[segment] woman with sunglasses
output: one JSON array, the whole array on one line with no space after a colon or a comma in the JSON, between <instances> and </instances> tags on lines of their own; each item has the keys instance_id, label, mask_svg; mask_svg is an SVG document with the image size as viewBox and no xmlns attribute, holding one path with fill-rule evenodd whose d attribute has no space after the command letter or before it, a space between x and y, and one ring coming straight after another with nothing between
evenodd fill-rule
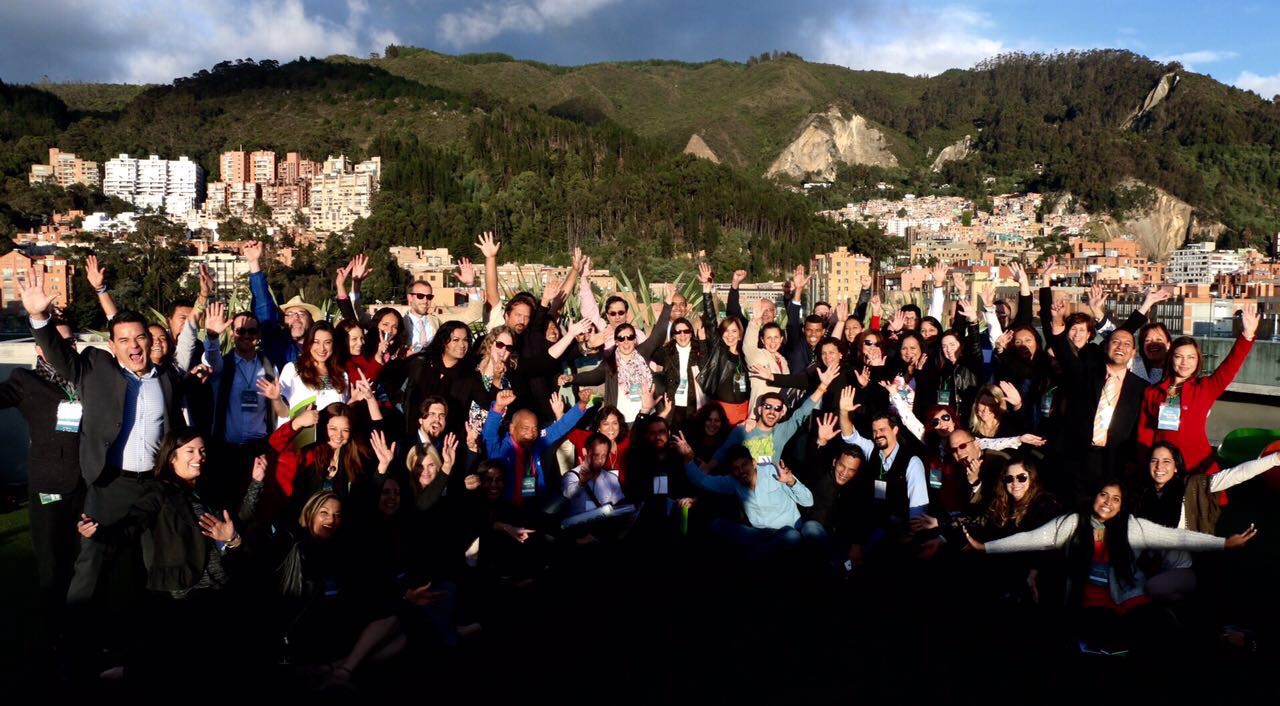
<instances>
[{"instance_id":1,"label":"woman with sunglasses","mask_svg":"<svg viewBox=\"0 0 1280 706\"><path fill-rule=\"evenodd\" d=\"M1203 357L1195 338L1182 337L1174 341L1166 358L1166 370L1162 381L1146 389L1138 425L1138 445L1144 449L1151 449L1157 441L1165 441L1182 451L1189 473L1216 473L1219 467L1206 433L1207 417L1212 407L1241 369L1252 347L1260 321L1256 304L1246 304L1241 313L1241 330L1229 353L1213 373L1205 377L1200 376Z\"/></svg>"},{"instance_id":2,"label":"woman with sunglasses","mask_svg":"<svg viewBox=\"0 0 1280 706\"><path fill-rule=\"evenodd\" d=\"M1062 515L1037 528L985 543L964 531L972 549L993 554L1066 550L1068 607L1079 610L1072 623L1080 627L1081 636L1091 647L1111 649L1120 644L1127 646L1136 641L1147 641L1134 647L1161 648L1153 639L1161 636L1164 620L1163 615L1153 610L1145 593L1146 577L1137 564L1137 552L1147 549L1161 550L1210 551L1243 547L1258 532L1252 525L1245 531L1227 538L1167 527L1130 515L1125 507L1122 486L1118 481L1104 481L1093 498L1090 508L1077 514Z\"/></svg>"},{"instance_id":3,"label":"woman with sunglasses","mask_svg":"<svg viewBox=\"0 0 1280 706\"><path fill-rule=\"evenodd\" d=\"M1161 441L1154 444L1147 458L1148 472L1142 475L1135 484L1137 499L1135 515L1165 526L1215 535L1222 510L1214 495L1258 476L1280 465L1280 453L1274 453L1213 474L1188 475L1182 453L1170 443ZM1162 558L1160 573L1152 577L1148 584L1148 593L1159 599L1176 601L1195 590L1196 578L1191 569L1191 557L1183 552L1168 552Z\"/></svg>"},{"instance_id":4,"label":"woman with sunglasses","mask_svg":"<svg viewBox=\"0 0 1280 706\"><path fill-rule=\"evenodd\" d=\"M628 423L633 422L639 414L651 411L653 404L654 374L650 366L650 359L665 339L663 333L666 329L670 308L668 303L659 318L653 334L639 344L637 329L630 323L618 324L614 329L615 348L605 354L604 362L593 370L575 375L561 375L557 384L580 386L604 385L604 406L618 408Z\"/></svg>"},{"instance_id":5,"label":"woman with sunglasses","mask_svg":"<svg viewBox=\"0 0 1280 706\"><path fill-rule=\"evenodd\" d=\"M504 324L491 329L478 345L479 359L475 367L466 371L464 379L459 382L458 391L462 393L462 399L467 401L467 424L482 425L500 390L514 390L514 384L524 388L522 377L516 374L519 358L515 347L516 332ZM517 400L521 396L517 390Z\"/></svg>"},{"instance_id":6,"label":"woman with sunglasses","mask_svg":"<svg viewBox=\"0 0 1280 706\"><path fill-rule=\"evenodd\" d=\"M931 456L928 460L945 461L948 457L946 442L950 434L958 428L966 428L962 423L958 425L956 412L950 405L931 405L923 416L924 422L913 412L914 394L908 388L906 395L898 394L902 391L891 384L884 384L890 400L902 423L916 438L921 440ZM975 435L980 449L996 451L1016 449L1025 444L1038 447L1045 444L1044 438L1031 434L1016 436L988 438Z\"/></svg>"},{"instance_id":7,"label":"woman with sunglasses","mask_svg":"<svg viewBox=\"0 0 1280 706\"><path fill-rule=\"evenodd\" d=\"M697 338L695 327L689 319L681 317L674 319L671 326L671 339L655 354L655 362L663 368L658 378L663 382L664 395L673 407L669 419L672 426L679 428L698 411L698 392L695 382L695 372L705 367L707 343Z\"/></svg>"}]
</instances>

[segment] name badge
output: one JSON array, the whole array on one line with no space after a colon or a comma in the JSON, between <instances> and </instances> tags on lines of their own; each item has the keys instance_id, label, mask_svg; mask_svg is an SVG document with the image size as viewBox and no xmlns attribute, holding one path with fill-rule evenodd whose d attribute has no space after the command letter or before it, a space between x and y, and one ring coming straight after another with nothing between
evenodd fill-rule
<instances>
[{"instance_id":1,"label":"name badge","mask_svg":"<svg viewBox=\"0 0 1280 706\"><path fill-rule=\"evenodd\" d=\"M734 384L739 392L747 392L747 377L739 373L734 375Z\"/></svg>"},{"instance_id":2,"label":"name badge","mask_svg":"<svg viewBox=\"0 0 1280 706\"><path fill-rule=\"evenodd\" d=\"M939 390L937 393L937 404L942 405L950 405L952 402L952 392L949 390Z\"/></svg>"},{"instance_id":3,"label":"name badge","mask_svg":"<svg viewBox=\"0 0 1280 706\"><path fill-rule=\"evenodd\" d=\"M641 399L641 394L640 385L637 383L633 383L629 385L627 396L629 400L633 402L639 402Z\"/></svg>"},{"instance_id":4,"label":"name badge","mask_svg":"<svg viewBox=\"0 0 1280 706\"><path fill-rule=\"evenodd\" d=\"M240 392L240 411L243 413L254 413L258 411L261 397L255 390L244 390Z\"/></svg>"},{"instance_id":5,"label":"name badge","mask_svg":"<svg viewBox=\"0 0 1280 706\"><path fill-rule=\"evenodd\" d=\"M46 505L58 502L62 500L62 495L55 493L38 493L38 497L41 505Z\"/></svg>"},{"instance_id":6,"label":"name badge","mask_svg":"<svg viewBox=\"0 0 1280 706\"><path fill-rule=\"evenodd\" d=\"M942 486L942 468L932 467L928 471L928 485L931 490L940 490Z\"/></svg>"},{"instance_id":7,"label":"name badge","mask_svg":"<svg viewBox=\"0 0 1280 706\"><path fill-rule=\"evenodd\" d=\"M653 478L653 494L660 496L669 495L669 479L667 475L660 475Z\"/></svg>"},{"instance_id":8,"label":"name badge","mask_svg":"<svg viewBox=\"0 0 1280 706\"><path fill-rule=\"evenodd\" d=\"M1169 431L1178 431L1180 424L1180 420L1181 410L1179 402L1179 398L1174 398L1160 407L1158 418L1158 429Z\"/></svg>"},{"instance_id":9,"label":"name badge","mask_svg":"<svg viewBox=\"0 0 1280 706\"><path fill-rule=\"evenodd\" d=\"M1107 564L1099 563L1092 563L1088 577L1088 582L1097 586L1108 586L1109 582L1109 570Z\"/></svg>"},{"instance_id":10,"label":"name badge","mask_svg":"<svg viewBox=\"0 0 1280 706\"><path fill-rule=\"evenodd\" d=\"M680 406L684 406L687 405L688 393L688 380L685 378L681 378L678 385L674 398L675 403Z\"/></svg>"},{"instance_id":11,"label":"name badge","mask_svg":"<svg viewBox=\"0 0 1280 706\"><path fill-rule=\"evenodd\" d=\"M1040 405L1040 413L1045 418L1051 418L1053 401L1056 390L1056 386L1047 390L1042 398Z\"/></svg>"},{"instance_id":12,"label":"name badge","mask_svg":"<svg viewBox=\"0 0 1280 706\"><path fill-rule=\"evenodd\" d=\"M80 423L83 413L83 405L78 402L63 401L59 404L56 413L55 431L75 433L80 430Z\"/></svg>"},{"instance_id":13,"label":"name badge","mask_svg":"<svg viewBox=\"0 0 1280 706\"><path fill-rule=\"evenodd\" d=\"M537 491L537 483L536 476L532 474L528 474L522 479L521 492L522 497L531 497L536 495Z\"/></svg>"},{"instance_id":14,"label":"name badge","mask_svg":"<svg viewBox=\"0 0 1280 706\"><path fill-rule=\"evenodd\" d=\"M887 482L883 480L874 480L874 497L878 500L884 500L887 496Z\"/></svg>"}]
</instances>

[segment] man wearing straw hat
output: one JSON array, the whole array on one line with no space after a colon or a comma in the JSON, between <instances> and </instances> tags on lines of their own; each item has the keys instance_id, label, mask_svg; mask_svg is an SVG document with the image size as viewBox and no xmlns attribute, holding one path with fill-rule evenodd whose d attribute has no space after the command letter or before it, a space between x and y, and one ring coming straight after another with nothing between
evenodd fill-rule
<instances>
[{"instance_id":1,"label":"man wearing straw hat","mask_svg":"<svg viewBox=\"0 0 1280 706\"><path fill-rule=\"evenodd\" d=\"M261 270L262 242L250 241L243 246L242 253L248 262L250 286L252 297L252 310L259 321L263 350L267 357L278 369L298 358L301 342L314 322L323 318L323 314L319 308L304 301L300 295L296 295L277 309L265 275Z\"/></svg>"}]
</instances>

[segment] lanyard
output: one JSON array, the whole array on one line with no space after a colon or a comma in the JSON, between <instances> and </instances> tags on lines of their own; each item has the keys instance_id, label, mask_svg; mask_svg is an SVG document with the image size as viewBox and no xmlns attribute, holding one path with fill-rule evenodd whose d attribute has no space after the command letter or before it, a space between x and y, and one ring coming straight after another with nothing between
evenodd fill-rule
<instances>
[{"instance_id":1,"label":"lanyard","mask_svg":"<svg viewBox=\"0 0 1280 706\"><path fill-rule=\"evenodd\" d=\"M250 389L255 388L254 379L259 368L258 362L256 358L252 361L253 365L253 374L247 379L240 368L240 359L237 357L235 361L236 372L238 377L244 381L246 386Z\"/></svg>"}]
</instances>

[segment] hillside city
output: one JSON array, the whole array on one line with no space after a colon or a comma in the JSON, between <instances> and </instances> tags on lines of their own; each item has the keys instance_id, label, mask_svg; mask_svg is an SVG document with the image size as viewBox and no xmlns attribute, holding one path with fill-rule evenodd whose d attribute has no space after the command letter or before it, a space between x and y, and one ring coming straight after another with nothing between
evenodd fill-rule
<instances>
[{"instance_id":1,"label":"hillside city","mask_svg":"<svg viewBox=\"0 0 1280 706\"><path fill-rule=\"evenodd\" d=\"M1263 334L1273 335L1280 303L1280 266L1274 254L1247 248L1219 251L1212 242L1187 242L1160 261L1145 257L1133 236L1099 237L1089 214L1045 207L1042 193L1005 194L992 197L990 212L978 210L972 200L954 196L919 196L908 194L869 200L818 213L839 223L871 225L906 242L904 256L875 267L868 257L843 247L817 255L807 264L813 273L812 292L815 299L836 302L857 300L863 276L873 276L890 301L914 299L927 283L928 265L945 261L975 284L993 282L998 290L1015 288L1009 262L1038 263L1049 253L1059 256L1054 286L1079 303L1091 284L1102 284L1115 298L1112 306L1122 315L1139 305L1146 288L1172 286L1175 296L1157 305L1150 318L1164 323L1175 335L1230 335L1234 312L1253 302L1269 314ZM20 305L16 277L30 262L42 263L59 306L69 305L75 268L63 254L63 249L85 244L86 235L119 239L136 230L139 214L156 213L184 229L190 238L189 273L193 278L202 264L212 272L220 292L243 300L247 294L248 265L240 253L242 241L219 239L219 228L234 219L255 224L268 239L276 240L275 257L287 266L302 243L320 244L370 215L383 168L380 156L354 163L343 154L316 161L296 152L230 151L220 153L216 180L185 155L172 159L121 154L102 165L50 146L48 163L30 165L30 184L82 185L132 204L136 210L115 214L72 211L51 214L49 224L15 235L18 248L0 258L3 275L0 303L7 313ZM463 252L402 246L389 249L408 281L423 279L450 296L450 276ZM558 268L542 263L506 263L499 270L500 285L512 291L557 277ZM782 303L783 281L748 284L745 301L763 298ZM591 283L606 293L626 288L608 269L593 271ZM1036 245L1047 238L1062 245L1056 252ZM822 182L805 184L806 189L825 187ZM648 283L658 293L664 282Z\"/></svg>"}]
</instances>

